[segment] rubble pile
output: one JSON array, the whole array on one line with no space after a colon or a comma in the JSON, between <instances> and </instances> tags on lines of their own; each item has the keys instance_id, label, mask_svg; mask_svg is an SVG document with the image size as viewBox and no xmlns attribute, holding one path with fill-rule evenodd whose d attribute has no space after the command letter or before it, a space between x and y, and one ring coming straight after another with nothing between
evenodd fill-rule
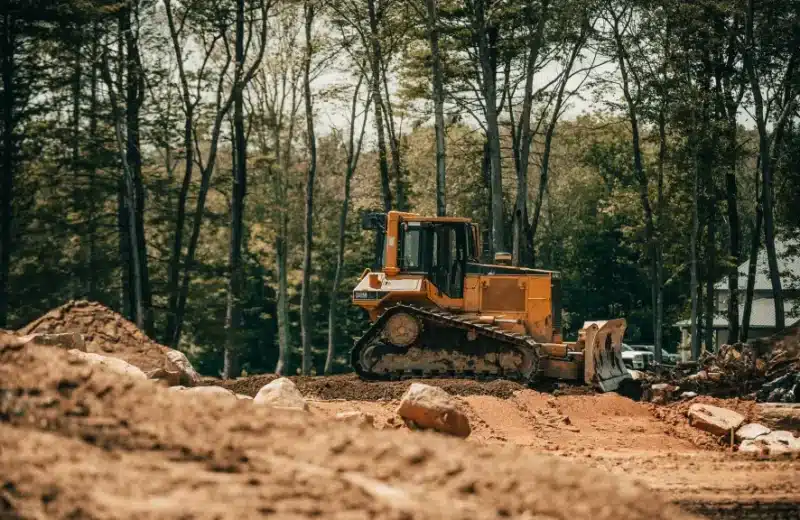
<instances>
[{"instance_id":1,"label":"rubble pile","mask_svg":"<svg viewBox=\"0 0 800 520\"><path fill-rule=\"evenodd\" d=\"M705 352L697 362L680 364L670 370L657 374L645 374L643 378L646 395L655 402L665 402L664 388L670 388L665 396L677 396L684 392L721 397L747 397L761 402L782 403L800 403L800 325L768 338L760 338L751 342L723 345L714 353Z\"/></svg>"}]
</instances>

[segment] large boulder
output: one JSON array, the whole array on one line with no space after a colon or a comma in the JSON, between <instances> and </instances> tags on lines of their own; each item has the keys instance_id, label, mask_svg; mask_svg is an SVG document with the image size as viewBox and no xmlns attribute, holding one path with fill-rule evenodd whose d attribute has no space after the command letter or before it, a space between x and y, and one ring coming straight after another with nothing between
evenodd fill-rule
<instances>
[{"instance_id":1,"label":"large boulder","mask_svg":"<svg viewBox=\"0 0 800 520\"><path fill-rule=\"evenodd\" d=\"M101 355L94 353L88 353L80 351L76 349L73 349L68 351L73 358L101 368L110 371L137 379L147 380L147 375L141 369L122 360L117 358Z\"/></svg>"},{"instance_id":2,"label":"large boulder","mask_svg":"<svg viewBox=\"0 0 800 520\"><path fill-rule=\"evenodd\" d=\"M740 427L735 434L735 439L739 442L747 440L753 440L764 435L768 434L773 430L757 423L749 423Z\"/></svg>"},{"instance_id":3,"label":"large boulder","mask_svg":"<svg viewBox=\"0 0 800 520\"><path fill-rule=\"evenodd\" d=\"M697 403L691 405L688 412L689 421L692 426L719 436L730 434L731 430L736 430L745 422L745 417L734 411L711 405Z\"/></svg>"},{"instance_id":4,"label":"large boulder","mask_svg":"<svg viewBox=\"0 0 800 520\"><path fill-rule=\"evenodd\" d=\"M780 455L788 453L800 453L800 439L794 437L791 432L783 431L774 431L768 434L760 436L755 439L743 441L739 448L739 452L763 455Z\"/></svg>"},{"instance_id":5,"label":"large boulder","mask_svg":"<svg viewBox=\"0 0 800 520\"><path fill-rule=\"evenodd\" d=\"M413 383L402 397L401 402L397 410L398 415L408 423L410 422L419 427L432 429L445 433L464 438L469 436L471 432L469 421L459 402L443 389L419 383Z\"/></svg>"},{"instance_id":6,"label":"large boulder","mask_svg":"<svg viewBox=\"0 0 800 520\"><path fill-rule=\"evenodd\" d=\"M177 367L181 374L181 384L188 386L195 386L199 384L201 380L200 375L196 372L188 358L182 352L173 349L169 349L166 354L167 359L176 367Z\"/></svg>"},{"instance_id":7,"label":"large boulder","mask_svg":"<svg viewBox=\"0 0 800 520\"><path fill-rule=\"evenodd\" d=\"M288 409L308 410L308 404L293 382L287 378L278 378L268 384L263 386L256 395L253 401L255 404Z\"/></svg>"},{"instance_id":8,"label":"large boulder","mask_svg":"<svg viewBox=\"0 0 800 520\"><path fill-rule=\"evenodd\" d=\"M175 389L180 389L181 393L192 395L197 395L212 396L216 398L222 398L236 400L237 398L235 393L229 390L219 386L199 386L190 388L180 387L172 387Z\"/></svg>"}]
</instances>

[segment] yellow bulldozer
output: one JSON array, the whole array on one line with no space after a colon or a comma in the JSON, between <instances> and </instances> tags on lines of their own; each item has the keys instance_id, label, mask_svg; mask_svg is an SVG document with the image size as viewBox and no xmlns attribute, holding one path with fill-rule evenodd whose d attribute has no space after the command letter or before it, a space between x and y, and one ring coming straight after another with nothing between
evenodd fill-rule
<instances>
[{"instance_id":1,"label":"yellow bulldozer","mask_svg":"<svg viewBox=\"0 0 800 520\"><path fill-rule=\"evenodd\" d=\"M532 385L543 378L583 382L602 391L614 391L631 378L622 360L621 349L626 323L624 318L584 322L575 342L563 342L561 332L560 279L559 272L511 266L509 254L497 253L493 264L480 263L480 230L470 219L457 217L427 217L405 212L391 211L387 213L368 213L363 216L362 229L374 230L376 237L375 264L364 271L352 294L353 303L367 311L372 326L357 340L351 353L351 365L360 378L371 380L388 380L414 378L454 378L509 379Z\"/></svg>"}]
</instances>

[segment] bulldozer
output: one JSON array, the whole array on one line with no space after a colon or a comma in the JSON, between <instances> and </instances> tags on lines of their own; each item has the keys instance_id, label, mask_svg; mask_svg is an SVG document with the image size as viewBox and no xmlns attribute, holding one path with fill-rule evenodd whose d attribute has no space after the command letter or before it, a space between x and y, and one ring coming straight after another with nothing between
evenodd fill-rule
<instances>
[{"instance_id":1,"label":"bulldozer","mask_svg":"<svg viewBox=\"0 0 800 520\"><path fill-rule=\"evenodd\" d=\"M588 385L605 392L618 391L631 377L623 363L621 352L626 323L624 319L585 321L574 342L562 341L560 274L555 271L512 266L510 254L496 253L493 263L481 263L482 250L479 227L466 217L429 217L407 212L391 211L386 213L367 213L362 216L362 229L375 232L375 257L373 266L365 269L352 293L352 303L366 311L371 325L355 343L351 353L351 365L360 378L367 380L391 380L415 378L449 378L504 379L534 385L543 380L570 381Z\"/></svg>"}]
</instances>

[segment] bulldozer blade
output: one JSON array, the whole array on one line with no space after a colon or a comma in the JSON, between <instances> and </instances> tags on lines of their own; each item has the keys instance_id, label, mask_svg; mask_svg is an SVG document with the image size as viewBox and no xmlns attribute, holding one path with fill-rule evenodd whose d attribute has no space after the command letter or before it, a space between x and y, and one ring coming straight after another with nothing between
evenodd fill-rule
<instances>
[{"instance_id":1,"label":"bulldozer blade","mask_svg":"<svg viewBox=\"0 0 800 520\"><path fill-rule=\"evenodd\" d=\"M624 364L621 353L622 341L626 327L626 321L622 319L612 319L614 320L584 322L581 332L584 338L584 377L586 383L597 387L604 392L609 392L617 390L623 382L632 378Z\"/></svg>"}]
</instances>

